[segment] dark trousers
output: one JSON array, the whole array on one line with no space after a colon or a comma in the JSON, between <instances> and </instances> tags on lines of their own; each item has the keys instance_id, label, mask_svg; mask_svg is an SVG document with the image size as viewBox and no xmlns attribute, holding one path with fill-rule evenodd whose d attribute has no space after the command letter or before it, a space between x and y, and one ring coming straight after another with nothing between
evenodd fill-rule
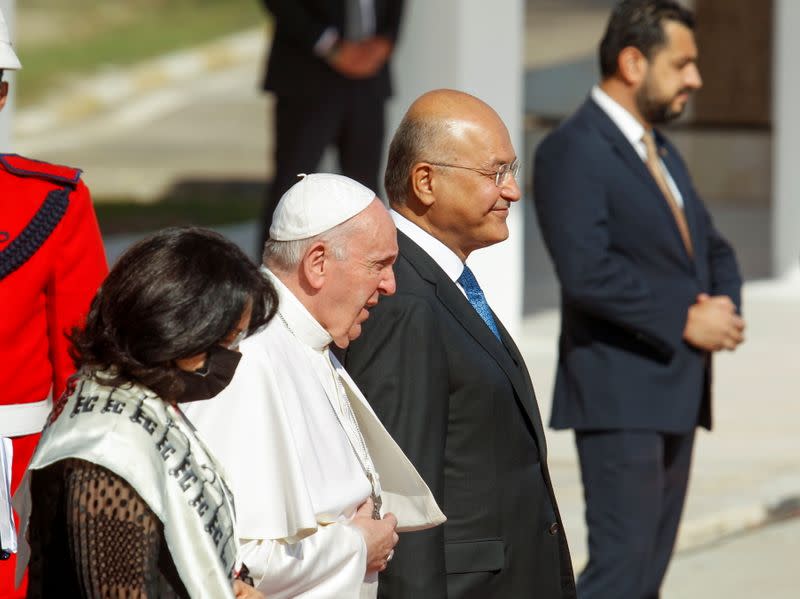
<instances>
[{"instance_id":1,"label":"dark trousers","mask_svg":"<svg viewBox=\"0 0 800 599\"><path fill-rule=\"evenodd\" d=\"M582 599L656 599L672 553L686 495L695 431L684 434L668 434L651 431L625 431L575 432L584 489L589 546L589 561L577 581L578 597Z\"/></svg>"},{"instance_id":2,"label":"dark trousers","mask_svg":"<svg viewBox=\"0 0 800 599\"><path fill-rule=\"evenodd\" d=\"M258 249L259 258L268 233L274 211L281 197L298 179L298 173L315 173L325 149L331 144L337 148L341 173L358 181L378 193L378 174L381 163L384 132L384 99L364 91L358 84L332 90L329 96L277 96L275 107L275 175L267 196L261 218L261 242Z\"/></svg>"}]
</instances>

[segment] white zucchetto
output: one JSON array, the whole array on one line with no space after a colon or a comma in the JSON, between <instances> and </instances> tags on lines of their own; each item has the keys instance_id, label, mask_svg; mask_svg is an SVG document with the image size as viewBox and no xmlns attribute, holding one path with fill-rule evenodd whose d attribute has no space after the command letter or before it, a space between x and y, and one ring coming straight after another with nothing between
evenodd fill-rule
<instances>
[{"instance_id":1,"label":"white zucchetto","mask_svg":"<svg viewBox=\"0 0 800 599\"><path fill-rule=\"evenodd\" d=\"M282 197L275 210L269 233L270 239L277 241L290 241L306 239L327 231L351 218L366 209L376 197L375 193L363 185L345 176L325 173L316 174L300 174L301 180L294 184Z\"/></svg>"},{"instance_id":2,"label":"white zucchetto","mask_svg":"<svg viewBox=\"0 0 800 599\"><path fill-rule=\"evenodd\" d=\"M5 70L18 70L22 68L17 56L14 51L12 46L8 28L4 17L2 11L0 11L0 69Z\"/></svg>"}]
</instances>

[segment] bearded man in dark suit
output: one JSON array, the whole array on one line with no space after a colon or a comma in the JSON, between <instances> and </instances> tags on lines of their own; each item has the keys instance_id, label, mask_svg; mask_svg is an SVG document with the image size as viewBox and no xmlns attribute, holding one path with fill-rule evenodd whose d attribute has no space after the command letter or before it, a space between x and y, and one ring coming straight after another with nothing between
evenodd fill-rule
<instances>
[{"instance_id":1,"label":"bearded man in dark suit","mask_svg":"<svg viewBox=\"0 0 800 599\"><path fill-rule=\"evenodd\" d=\"M741 279L733 250L713 225L678 151L655 126L681 115L690 94L701 86L691 12L672 0L624 0L615 7L599 50L602 78L581 108L546 138L536 150L534 192L538 221L560 281L562 314L557 373L551 423L557 429L574 428L584 488L590 562L577 580L581 599L657 599L673 548L686 494L696 426L711 427L711 355L718 350L734 350L743 339L744 322L739 315Z\"/></svg>"},{"instance_id":2,"label":"bearded man in dark suit","mask_svg":"<svg viewBox=\"0 0 800 599\"><path fill-rule=\"evenodd\" d=\"M274 210L280 198L295 181L298 173L315 172L324 150L330 145L337 147L341 173L372 189L377 189L384 139L384 103L391 94L389 62L399 32L403 0L261 0L275 20L274 38L266 66L264 90L275 93L274 129L275 133L275 172L262 215L262 237L269 230Z\"/></svg>"},{"instance_id":3,"label":"bearded man in dark suit","mask_svg":"<svg viewBox=\"0 0 800 599\"><path fill-rule=\"evenodd\" d=\"M545 440L535 395L524 361L508 332L488 305L471 270L465 264L471 252L507 239L509 207L522 196L516 180L518 161L506 127L493 109L473 96L449 89L426 93L412 104L391 142L385 185L398 231L399 258L394 266L398 292L372 309L360 338L351 343L345 357L346 368L358 383L380 419L423 476L449 520L438 529L405 535L386 571L380 575L379 597L442 599L534 597L548 599L576 597L570 557L547 468Z\"/></svg>"}]
</instances>

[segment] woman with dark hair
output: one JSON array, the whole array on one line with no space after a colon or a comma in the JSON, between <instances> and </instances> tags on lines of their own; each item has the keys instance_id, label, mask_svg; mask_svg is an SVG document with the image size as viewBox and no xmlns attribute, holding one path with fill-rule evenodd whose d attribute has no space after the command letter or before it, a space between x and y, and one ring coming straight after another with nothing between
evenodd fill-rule
<instances>
[{"instance_id":1,"label":"woman with dark hair","mask_svg":"<svg viewBox=\"0 0 800 599\"><path fill-rule=\"evenodd\" d=\"M274 288L240 249L214 232L196 228L175 228L161 231L132 246L118 261L94 298L84 328L73 331L74 356L80 369L53 410L15 501L30 547L28 597L261 597L240 579L247 569L239 562L233 502L224 474L180 409L180 403L212 398L230 382L239 361L238 341L268 323L278 306ZM26 563L23 541L19 561Z\"/></svg>"}]
</instances>

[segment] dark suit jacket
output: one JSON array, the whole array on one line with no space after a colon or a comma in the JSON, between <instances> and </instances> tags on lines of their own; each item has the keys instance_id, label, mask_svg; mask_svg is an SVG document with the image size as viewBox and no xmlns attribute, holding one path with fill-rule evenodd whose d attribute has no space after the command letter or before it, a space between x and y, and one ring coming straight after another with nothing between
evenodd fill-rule
<instances>
[{"instance_id":1,"label":"dark suit jacket","mask_svg":"<svg viewBox=\"0 0 800 599\"><path fill-rule=\"evenodd\" d=\"M398 293L380 301L364 324L362 336L350 345L345 357L346 366L385 425L425 479L449 520L431 531L403 534L392 562L381 578L378 596L394 598L558 598L575 596L572 568L547 469L545 441L532 384L520 353L498 319L503 345L497 340L457 287L428 255L401 232L397 234L401 254L395 267Z\"/></svg>"},{"instance_id":2,"label":"dark suit jacket","mask_svg":"<svg viewBox=\"0 0 800 599\"><path fill-rule=\"evenodd\" d=\"M284 96L301 95L306 96L317 95L323 102L327 94L340 87L358 85L361 93L372 93L381 98L389 97L391 91L388 62L375 76L361 80L350 80L336 72L325 61L314 54L313 48L327 27L335 27L341 34L345 27L346 0L261 0L276 20L273 43L267 63L264 88ZM375 0L376 35L382 35L394 41L397 37L400 25L403 0Z\"/></svg>"},{"instance_id":3,"label":"dark suit jacket","mask_svg":"<svg viewBox=\"0 0 800 599\"><path fill-rule=\"evenodd\" d=\"M674 147L656 131L656 141L663 160L681 193L695 254L691 259L686 251L670 209L644 162L611 119L591 98L538 146L534 167L534 195L539 224L561 284L562 322L551 425L556 428L573 428L582 430L633 429L680 433L691 431L698 423L710 429L710 356L682 340L688 309L698 294L728 295L739 307L741 280L733 250L714 228L708 212L694 190L688 170Z\"/></svg>"}]
</instances>

